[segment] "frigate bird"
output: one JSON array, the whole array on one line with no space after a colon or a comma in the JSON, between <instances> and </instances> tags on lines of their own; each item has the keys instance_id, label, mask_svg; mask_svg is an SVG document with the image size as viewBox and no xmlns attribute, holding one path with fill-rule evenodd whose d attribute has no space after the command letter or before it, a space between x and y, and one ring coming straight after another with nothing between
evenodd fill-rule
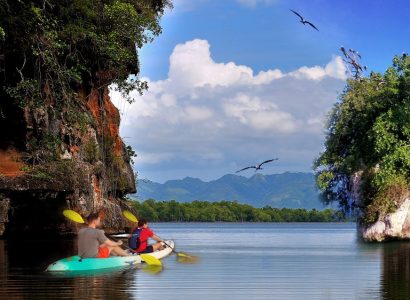
<instances>
[{"instance_id":1,"label":"frigate bird","mask_svg":"<svg viewBox=\"0 0 410 300\"><path fill-rule=\"evenodd\" d=\"M317 27L315 25L308 21L303 18L300 14L295 11L291 9L289 10L291 11L295 14L300 18L300 22L305 25L308 24L312 27L318 31L319 31Z\"/></svg>"},{"instance_id":2,"label":"frigate bird","mask_svg":"<svg viewBox=\"0 0 410 300\"><path fill-rule=\"evenodd\" d=\"M274 159L267 160L257 165L253 166L246 167L240 170L236 171L236 173L238 173L242 171L247 169L254 168L256 173L257 170L261 170L262 168L261 166L266 163L272 162L273 161L278 160L278 158L274 158Z\"/></svg>"}]
</instances>

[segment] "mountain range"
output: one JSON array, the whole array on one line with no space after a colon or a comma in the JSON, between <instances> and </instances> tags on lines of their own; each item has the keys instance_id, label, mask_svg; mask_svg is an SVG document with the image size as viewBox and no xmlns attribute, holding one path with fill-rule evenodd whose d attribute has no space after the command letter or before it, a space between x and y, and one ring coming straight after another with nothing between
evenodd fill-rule
<instances>
[{"instance_id":1,"label":"mountain range","mask_svg":"<svg viewBox=\"0 0 410 300\"><path fill-rule=\"evenodd\" d=\"M139 200L153 199L161 201L175 200L179 202L190 202L195 200L214 201L220 201L224 200L233 201L258 207L268 206L280 208L289 208L322 209L327 208L319 201L319 193L316 187L315 182L314 174L310 173L296 173L287 172L280 174L265 175L258 173L249 178L242 176L231 174L227 174L216 180L205 182L200 179L189 177L179 180L169 180L162 184L144 179L138 181L137 190L137 194L130 195L132 199Z\"/></svg>"}]
</instances>

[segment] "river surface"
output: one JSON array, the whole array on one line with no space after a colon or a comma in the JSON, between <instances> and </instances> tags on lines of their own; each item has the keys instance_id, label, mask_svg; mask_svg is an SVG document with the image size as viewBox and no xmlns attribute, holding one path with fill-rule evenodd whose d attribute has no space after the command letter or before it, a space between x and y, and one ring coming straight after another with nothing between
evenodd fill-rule
<instances>
[{"instance_id":1,"label":"river surface","mask_svg":"<svg viewBox=\"0 0 410 300\"><path fill-rule=\"evenodd\" d=\"M48 264L60 258L76 254L76 244L74 240L53 241L40 239L21 242L0 240L0 299L158 299L162 300L205 299L367 299L410 299L410 243L402 242L375 244L362 243L357 237L355 224L348 223L164 223L155 223L150 225L156 234L165 239L172 239L176 242L177 250L198 256L199 260L195 263L185 263L178 260L176 255L172 255L163 260L164 267L159 270L140 265L131 269L69 275L55 275L44 272Z\"/></svg>"}]
</instances>

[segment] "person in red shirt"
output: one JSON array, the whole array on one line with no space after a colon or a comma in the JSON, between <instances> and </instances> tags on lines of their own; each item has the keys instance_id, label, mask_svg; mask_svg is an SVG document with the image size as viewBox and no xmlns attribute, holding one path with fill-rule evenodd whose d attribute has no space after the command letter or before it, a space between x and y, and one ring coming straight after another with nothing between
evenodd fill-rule
<instances>
[{"instance_id":1,"label":"person in red shirt","mask_svg":"<svg viewBox=\"0 0 410 300\"><path fill-rule=\"evenodd\" d=\"M138 222L138 226L137 228L133 230L133 234L139 234L138 241L136 244L137 248L132 250L136 250L137 253L149 253L153 252L157 250L161 250L165 248L165 246L162 242L162 239L155 235L153 231L148 227L147 220L141 218ZM148 245L148 241L150 237L151 238L158 242L157 243L150 245Z\"/></svg>"}]
</instances>

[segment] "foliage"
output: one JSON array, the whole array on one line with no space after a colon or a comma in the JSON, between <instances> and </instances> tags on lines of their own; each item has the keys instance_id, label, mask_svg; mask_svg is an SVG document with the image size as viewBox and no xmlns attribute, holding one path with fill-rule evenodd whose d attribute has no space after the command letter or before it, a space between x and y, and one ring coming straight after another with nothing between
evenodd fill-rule
<instances>
[{"instance_id":1,"label":"foliage","mask_svg":"<svg viewBox=\"0 0 410 300\"><path fill-rule=\"evenodd\" d=\"M127 145L126 148L127 155L129 158L132 165L134 164L134 162L133 158L138 156L137 155L136 153L130 145Z\"/></svg>"},{"instance_id":2,"label":"foliage","mask_svg":"<svg viewBox=\"0 0 410 300\"><path fill-rule=\"evenodd\" d=\"M5 37L5 33L3 28L1 26L0 29L0 41L4 41Z\"/></svg>"},{"instance_id":3,"label":"foliage","mask_svg":"<svg viewBox=\"0 0 410 300\"><path fill-rule=\"evenodd\" d=\"M91 140L90 140L84 144L83 147L85 161L86 161L92 164L99 160L100 155L98 146L95 141Z\"/></svg>"},{"instance_id":4,"label":"foliage","mask_svg":"<svg viewBox=\"0 0 410 300\"><path fill-rule=\"evenodd\" d=\"M132 201L134 208L138 213L138 218L144 218L154 222L160 221L167 222L325 222L346 221L346 219L337 212L331 209L327 209L320 211L314 209L310 211L305 209L273 208L269 206L262 208L255 208L249 205L231 201L210 202L204 201L195 201L188 203L181 203L174 200L170 201L156 201L151 199L142 202Z\"/></svg>"},{"instance_id":5,"label":"foliage","mask_svg":"<svg viewBox=\"0 0 410 300\"><path fill-rule=\"evenodd\" d=\"M170 0L75 0L69 1L43 0L21 1L0 0L0 39L4 39L4 53L8 63L6 71L8 75L4 85L9 94L21 104L26 105L37 99L54 99L56 106L61 107L75 101L79 87L103 87L114 83L118 90L126 94L132 89L142 90L146 88L146 83L138 80L139 64L136 50L162 32L159 21L166 7L171 7ZM133 80L127 80L131 73Z\"/></svg>"},{"instance_id":6,"label":"foliage","mask_svg":"<svg viewBox=\"0 0 410 300\"><path fill-rule=\"evenodd\" d=\"M59 159L58 146L61 142L59 136L53 134L47 133L38 135L37 137L32 137L28 140L27 145L27 151L23 157L23 160L28 163L36 164L40 162L46 162L51 160L55 160Z\"/></svg>"},{"instance_id":7,"label":"foliage","mask_svg":"<svg viewBox=\"0 0 410 300\"><path fill-rule=\"evenodd\" d=\"M363 206L364 210L363 222L370 223L375 221L381 216L397 208L409 186L410 172L410 59L406 54L393 58L393 64L384 74L372 73L366 78L353 79L349 80L344 91L330 113L327 126L328 130L325 145L325 150L315 162L314 167L318 186L322 192L324 202L338 201L342 209L346 212L351 211L357 205ZM353 174L361 174L361 184L360 195L363 202L359 204L352 201L352 178Z\"/></svg>"}]
</instances>

